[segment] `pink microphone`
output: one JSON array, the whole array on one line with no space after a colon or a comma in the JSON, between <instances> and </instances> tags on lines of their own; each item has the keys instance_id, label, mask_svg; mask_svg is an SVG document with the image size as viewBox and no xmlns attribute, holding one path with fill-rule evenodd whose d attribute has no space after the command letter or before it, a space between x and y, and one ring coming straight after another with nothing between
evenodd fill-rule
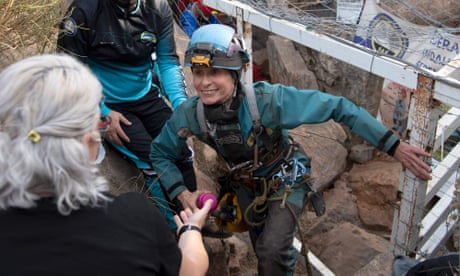
<instances>
[{"instance_id":1,"label":"pink microphone","mask_svg":"<svg viewBox=\"0 0 460 276\"><path fill-rule=\"evenodd\" d=\"M204 205L207 200L211 199L212 201L210 212L214 211L217 207L217 198L211 193L202 193L198 198L196 203L198 208L202 209Z\"/></svg>"}]
</instances>

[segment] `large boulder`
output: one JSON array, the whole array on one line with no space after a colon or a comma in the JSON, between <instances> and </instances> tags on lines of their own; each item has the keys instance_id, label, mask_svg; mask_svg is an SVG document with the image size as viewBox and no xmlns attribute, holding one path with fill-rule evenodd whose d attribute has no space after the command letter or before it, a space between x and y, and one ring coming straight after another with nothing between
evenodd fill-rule
<instances>
[{"instance_id":1,"label":"large boulder","mask_svg":"<svg viewBox=\"0 0 460 276\"><path fill-rule=\"evenodd\" d=\"M347 168L347 160L348 150L344 146L345 142L347 139L347 135L341 125L331 120L325 123L310 125L303 125L294 129L289 132L292 137L299 143L311 159L312 172L312 176L314 180L314 187L318 190L323 190L331 185L332 181L340 175Z\"/></svg>"},{"instance_id":2,"label":"large boulder","mask_svg":"<svg viewBox=\"0 0 460 276\"><path fill-rule=\"evenodd\" d=\"M401 169L400 163L385 155L380 154L365 164L354 164L350 171L342 173L338 179L334 181L333 186L323 191L323 196L326 203L326 213L320 217L316 217L310 206L305 209L300 220L299 233L306 242L305 246L309 248L327 267L337 275L388 275L391 268L392 257L388 250L390 245L389 238L391 231L391 220L394 209L393 203L396 196L396 190Z\"/></svg>"},{"instance_id":3,"label":"large boulder","mask_svg":"<svg viewBox=\"0 0 460 276\"><path fill-rule=\"evenodd\" d=\"M267 41L266 46L269 66L270 78L273 83L281 83L285 85L294 86L301 89L315 89L339 96L343 96L357 104L364 107L372 114L376 115L380 100L380 94L383 79L349 64L330 57L320 52L311 49L276 35L269 35L266 39Z\"/></svg>"},{"instance_id":4,"label":"large boulder","mask_svg":"<svg viewBox=\"0 0 460 276\"><path fill-rule=\"evenodd\" d=\"M317 256L336 276L346 276L353 275L365 267L375 258L388 251L388 241L357 226L347 222L338 225L330 231L317 236L313 239L309 241L310 245L321 248L318 252ZM380 264L377 271L372 271L371 275L390 275L391 269L391 263ZM377 272L382 274L376 274Z\"/></svg>"},{"instance_id":5,"label":"large boulder","mask_svg":"<svg viewBox=\"0 0 460 276\"><path fill-rule=\"evenodd\" d=\"M279 36L269 35L267 42L267 56L269 56L269 66L270 78L272 83L281 83L287 85L294 86L300 89L318 89L318 86L315 75L312 71L308 70L301 55L295 48L293 42Z\"/></svg>"},{"instance_id":6,"label":"large boulder","mask_svg":"<svg viewBox=\"0 0 460 276\"><path fill-rule=\"evenodd\" d=\"M402 169L400 163L390 159L388 160L378 160L373 162L369 162L365 164L355 164L349 173L348 181L348 185L356 199L360 218L363 224L369 229L376 231L382 231L390 235L393 221L395 203L398 201L397 194L398 194L399 178Z\"/></svg>"}]
</instances>

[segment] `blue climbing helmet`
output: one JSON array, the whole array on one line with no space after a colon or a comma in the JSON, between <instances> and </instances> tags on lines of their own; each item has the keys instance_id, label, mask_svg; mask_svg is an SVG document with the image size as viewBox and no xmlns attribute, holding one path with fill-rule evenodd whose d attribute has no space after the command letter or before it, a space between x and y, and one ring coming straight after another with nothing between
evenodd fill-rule
<instances>
[{"instance_id":1,"label":"blue climbing helmet","mask_svg":"<svg viewBox=\"0 0 460 276\"><path fill-rule=\"evenodd\" d=\"M209 24L201 27L194 32L191 38L185 54L184 65L194 68L199 67L209 67L240 71L249 61L249 56L242 41L231 27L221 24Z\"/></svg>"}]
</instances>

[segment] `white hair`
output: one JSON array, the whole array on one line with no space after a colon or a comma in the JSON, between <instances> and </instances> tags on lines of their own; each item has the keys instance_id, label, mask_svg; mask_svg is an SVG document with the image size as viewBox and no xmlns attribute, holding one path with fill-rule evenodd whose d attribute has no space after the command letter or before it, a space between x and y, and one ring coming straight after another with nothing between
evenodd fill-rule
<instances>
[{"instance_id":1,"label":"white hair","mask_svg":"<svg viewBox=\"0 0 460 276\"><path fill-rule=\"evenodd\" d=\"M97 174L97 167L89 161L89 151L83 141L84 135L95 129L100 112L99 105L102 95L102 88L100 83L87 67L68 55L49 54L30 57L9 66L0 73L0 210L14 207L29 208L35 206L35 201L40 198L39 193L46 191L53 193L60 213L67 214L85 205L96 206L108 199L103 193L108 190L107 180Z\"/></svg>"}]
</instances>

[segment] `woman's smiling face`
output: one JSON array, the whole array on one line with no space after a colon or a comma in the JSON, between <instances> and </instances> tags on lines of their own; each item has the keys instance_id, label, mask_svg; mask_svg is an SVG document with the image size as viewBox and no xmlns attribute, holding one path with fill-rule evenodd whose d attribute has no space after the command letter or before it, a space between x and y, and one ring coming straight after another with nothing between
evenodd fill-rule
<instances>
[{"instance_id":1,"label":"woman's smiling face","mask_svg":"<svg viewBox=\"0 0 460 276\"><path fill-rule=\"evenodd\" d=\"M225 69L208 67L202 68L192 68L193 80L193 84L202 102L206 105L223 104L227 102L232 98L235 87L235 82L230 71Z\"/></svg>"}]
</instances>

